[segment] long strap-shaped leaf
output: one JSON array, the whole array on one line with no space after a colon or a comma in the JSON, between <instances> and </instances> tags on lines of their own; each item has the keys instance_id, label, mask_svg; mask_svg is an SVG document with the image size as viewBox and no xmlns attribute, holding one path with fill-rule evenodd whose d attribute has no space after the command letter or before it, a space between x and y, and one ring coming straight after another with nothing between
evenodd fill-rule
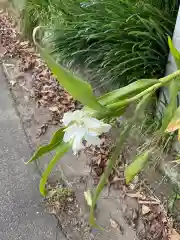
<instances>
[{"instance_id":1,"label":"long strap-shaped leaf","mask_svg":"<svg viewBox=\"0 0 180 240\"><path fill-rule=\"evenodd\" d=\"M156 79L143 79L132 83L126 86L121 88L105 94L99 97L98 98L99 103L108 108L109 111L109 105L114 103L117 102L122 103L122 106L112 110L104 113L95 111L85 106L84 109L86 111L93 116L100 119L103 118L104 118L105 115L109 117L120 116L125 112L127 105L126 107L126 102L132 97L146 89L160 82Z\"/></svg>"},{"instance_id":2,"label":"long strap-shaped leaf","mask_svg":"<svg viewBox=\"0 0 180 240\"><path fill-rule=\"evenodd\" d=\"M47 192L45 188L45 187L48 177L55 166L60 159L70 148L70 144L68 143L66 143L62 142L60 146L59 145L56 151L55 156L53 158L49 163L47 167L43 173L41 178L39 187L40 193L44 196L46 196Z\"/></svg>"},{"instance_id":3,"label":"long strap-shaped leaf","mask_svg":"<svg viewBox=\"0 0 180 240\"><path fill-rule=\"evenodd\" d=\"M131 129L131 128L135 122L139 117L144 109L150 98L152 93L148 93L150 94L145 95L142 99L138 104L134 113L134 115L129 121L129 122L124 129L120 134L119 138L117 139L116 146L111 158L108 161L107 166L102 176L101 177L97 187L96 188L94 195L93 194L92 204L90 208L90 214L89 221L92 226L96 228L103 229L97 225L96 222L94 214L94 211L96 203L100 194L108 180L112 170L115 165L121 151L123 147L123 145Z\"/></svg>"},{"instance_id":4,"label":"long strap-shaped leaf","mask_svg":"<svg viewBox=\"0 0 180 240\"><path fill-rule=\"evenodd\" d=\"M163 132L167 129L167 127L171 120L177 108L177 98L178 90L177 79L176 79L172 81L171 82L169 88L170 101L168 105L165 110L164 115L162 119L162 125L160 131Z\"/></svg>"},{"instance_id":5,"label":"long strap-shaped leaf","mask_svg":"<svg viewBox=\"0 0 180 240\"><path fill-rule=\"evenodd\" d=\"M107 105L113 103L113 102L123 100L121 99L129 98L137 94L137 93L141 92L149 87L154 85L155 84L159 82L157 79L143 79L134 82L126 86L108 93L105 94L99 97L98 100L102 105Z\"/></svg>"},{"instance_id":6,"label":"long strap-shaped leaf","mask_svg":"<svg viewBox=\"0 0 180 240\"><path fill-rule=\"evenodd\" d=\"M131 164L127 166L125 170L125 174L126 184L129 184L134 178L137 174L141 172L149 158L149 154L151 153L152 149L145 151L144 153L136 157Z\"/></svg>"},{"instance_id":7,"label":"long strap-shaped leaf","mask_svg":"<svg viewBox=\"0 0 180 240\"><path fill-rule=\"evenodd\" d=\"M180 53L175 47L170 37L168 35L168 43L170 50L171 53L174 58L174 59L176 63L177 69L180 69Z\"/></svg>"},{"instance_id":8,"label":"long strap-shaped leaf","mask_svg":"<svg viewBox=\"0 0 180 240\"><path fill-rule=\"evenodd\" d=\"M33 32L33 38L34 42L38 48L42 57L43 57L47 64L50 69L56 77L58 81L68 92L70 94L74 97L73 98L81 102L82 104L87 106L97 111L106 111L104 110L102 105L98 102L95 96L94 96L92 88L90 84L73 75L68 71L58 64L56 62L47 52L47 51L40 46L36 41L35 36L38 29L39 31L40 26L36 28L35 28Z\"/></svg>"},{"instance_id":9,"label":"long strap-shaped leaf","mask_svg":"<svg viewBox=\"0 0 180 240\"><path fill-rule=\"evenodd\" d=\"M57 146L61 144L62 140L63 140L64 132L63 133L64 128L60 128L60 129L56 131L56 132L53 136L49 144L48 144L44 146L39 147L35 153L34 153L32 157L26 164L30 163L31 162L36 160L44 155L49 152L55 149L56 147L57 149Z\"/></svg>"}]
</instances>

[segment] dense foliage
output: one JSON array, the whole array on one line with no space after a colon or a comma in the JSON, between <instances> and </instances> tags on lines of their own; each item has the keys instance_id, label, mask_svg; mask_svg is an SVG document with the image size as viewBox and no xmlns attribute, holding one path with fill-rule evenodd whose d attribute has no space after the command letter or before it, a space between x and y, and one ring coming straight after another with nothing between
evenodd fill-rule
<instances>
[{"instance_id":1,"label":"dense foliage","mask_svg":"<svg viewBox=\"0 0 180 240\"><path fill-rule=\"evenodd\" d=\"M172 35L178 8L179 0L115 0L111 1L107 0L91 0L87 1L73 0L60 1L54 0L27 0L26 6L23 13L23 28L26 34L30 35L32 28L39 24L47 25L51 28L46 35L53 47L53 51L60 60L70 63L71 67L80 65L90 73L91 78L97 86L104 85L116 87L125 85L139 78L155 77L159 77L163 76L168 54L167 35Z\"/></svg>"}]
</instances>

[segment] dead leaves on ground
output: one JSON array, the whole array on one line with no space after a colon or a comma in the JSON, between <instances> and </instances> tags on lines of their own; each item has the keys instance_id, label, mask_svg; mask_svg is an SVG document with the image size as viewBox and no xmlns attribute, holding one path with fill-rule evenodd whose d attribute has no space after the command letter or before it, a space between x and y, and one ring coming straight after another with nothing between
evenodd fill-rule
<instances>
[{"instance_id":1,"label":"dead leaves on ground","mask_svg":"<svg viewBox=\"0 0 180 240\"><path fill-rule=\"evenodd\" d=\"M100 147L94 146L90 146L85 148L85 153L88 159L89 163L90 166L92 170L91 172L94 177L94 179L95 185L96 185L99 179L99 178L102 174L103 173L107 163L108 158L109 159L112 149L113 143L112 145L112 140L107 136L103 134L104 135L100 136L101 140L101 144ZM110 181L114 180L113 179L112 175L110 178Z\"/></svg>"},{"instance_id":2,"label":"dead leaves on ground","mask_svg":"<svg viewBox=\"0 0 180 240\"><path fill-rule=\"evenodd\" d=\"M49 108L52 118L52 122L60 122L64 112L76 110L76 103L73 99L64 89L60 87L56 80L40 56L36 51L33 45L28 41L23 41L20 33L16 27L12 18L7 13L3 12L0 15L0 41L3 48L3 52L2 57L18 58L19 60L18 68L19 72L30 72L32 75L32 81L31 83L32 89L30 89L34 98L35 98L39 107L41 106ZM44 126L43 128L42 135L44 130ZM15 85L14 81L12 85Z\"/></svg>"},{"instance_id":3,"label":"dead leaves on ground","mask_svg":"<svg viewBox=\"0 0 180 240\"><path fill-rule=\"evenodd\" d=\"M110 219L110 223L112 228L116 229L116 231L120 233L122 236L124 233L124 229L123 228L118 221L111 218Z\"/></svg>"},{"instance_id":4,"label":"dead leaves on ground","mask_svg":"<svg viewBox=\"0 0 180 240\"><path fill-rule=\"evenodd\" d=\"M127 193L126 197L134 198L136 199L139 205L139 214L141 215L141 219L143 223L143 229L140 230L138 234L139 238L143 240L150 240L148 239L155 240L175 240L179 239L180 235L173 229L173 223L172 219L168 217L167 213L164 208L159 199L158 199L154 197L145 195L143 192L137 191L139 192L133 193Z\"/></svg>"},{"instance_id":5,"label":"dead leaves on ground","mask_svg":"<svg viewBox=\"0 0 180 240\"><path fill-rule=\"evenodd\" d=\"M172 229L170 240L180 240L180 234L174 229Z\"/></svg>"}]
</instances>

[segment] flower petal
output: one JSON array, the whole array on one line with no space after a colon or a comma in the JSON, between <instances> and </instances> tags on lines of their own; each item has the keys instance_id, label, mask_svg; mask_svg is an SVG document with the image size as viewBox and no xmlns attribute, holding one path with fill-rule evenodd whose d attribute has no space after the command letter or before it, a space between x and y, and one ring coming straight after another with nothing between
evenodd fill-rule
<instances>
[{"instance_id":1,"label":"flower petal","mask_svg":"<svg viewBox=\"0 0 180 240\"><path fill-rule=\"evenodd\" d=\"M63 140L65 142L71 142L72 140L72 148L75 155L80 149L84 148L84 146L82 142L87 130L86 129L82 127L77 125L78 124L74 124L70 126L65 129L64 132L65 132Z\"/></svg>"},{"instance_id":2,"label":"flower petal","mask_svg":"<svg viewBox=\"0 0 180 240\"><path fill-rule=\"evenodd\" d=\"M79 151L84 148L84 146L82 142L82 137L79 135L77 135L74 139L72 146L73 153L76 155L78 152Z\"/></svg>"},{"instance_id":3,"label":"flower petal","mask_svg":"<svg viewBox=\"0 0 180 240\"><path fill-rule=\"evenodd\" d=\"M74 120L74 116L73 112L68 112L64 114L62 121L65 126L69 126L67 125Z\"/></svg>"},{"instance_id":4,"label":"flower petal","mask_svg":"<svg viewBox=\"0 0 180 240\"><path fill-rule=\"evenodd\" d=\"M74 112L74 120L78 122L81 121L82 121L82 119L86 116L84 115L88 115L82 110L77 110L75 111Z\"/></svg>"},{"instance_id":5,"label":"flower petal","mask_svg":"<svg viewBox=\"0 0 180 240\"><path fill-rule=\"evenodd\" d=\"M97 130L101 133L103 133L107 132L111 129L111 125L110 124L102 123L101 127Z\"/></svg>"},{"instance_id":6,"label":"flower petal","mask_svg":"<svg viewBox=\"0 0 180 240\"><path fill-rule=\"evenodd\" d=\"M101 126L102 122L95 118L92 118L88 116L89 117L85 116L87 117L84 117L84 125L88 128L99 128Z\"/></svg>"},{"instance_id":7,"label":"flower petal","mask_svg":"<svg viewBox=\"0 0 180 240\"><path fill-rule=\"evenodd\" d=\"M83 139L85 139L86 140L88 145L100 145L101 141L98 137L100 135L104 132L108 132L110 130L111 126L111 125L104 123L101 121L95 118L90 117L87 113L81 110L77 110L73 112L64 113L63 123L68 127L64 130L65 133L63 138L64 142L72 142L72 147L73 151L75 154L84 147L83 143Z\"/></svg>"},{"instance_id":8,"label":"flower petal","mask_svg":"<svg viewBox=\"0 0 180 240\"><path fill-rule=\"evenodd\" d=\"M86 134L84 138L87 142L87 144L88 146L93 145L95 145L100 146L101 142L100 138L99 138L96 136L94 136Z\"/></svg>"},{"instance_id":9,"label":"flower petal","mask_svg":"<svg viewBox=\"0 0 180 240\"><path fill-rule=\"evenodd\" d=\"M97 119L89 117L90 118L85 117L87 118L84 118L84 123L85 127L89 129L89 131L93 131L97 133L97 135L99 135L105 132L108 132L110 130L111 126L110 124L102 123L104 122L100 121Z\"/></svg>"},{"instance_id":10,"label":"flower petal","mask_svg":"<svg viewBox=\"0 0 180 240\"><path fill-rule=\"evenodd\" d=\"M63 141L65 142L69 142L75 137L77 130L77 126L78 125L74 124L68 127L64 130L65 133L64 134Z\"/></svg>"}]
</instances>

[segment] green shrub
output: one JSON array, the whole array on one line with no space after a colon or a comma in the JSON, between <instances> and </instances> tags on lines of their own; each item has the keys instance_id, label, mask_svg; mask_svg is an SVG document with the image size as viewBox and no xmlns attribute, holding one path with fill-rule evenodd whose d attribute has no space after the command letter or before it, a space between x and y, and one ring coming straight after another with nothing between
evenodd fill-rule
<instances>
[{"instance_id":1,"label":"green shrub","mask_svg":"<svg viewBox=\"0 0 180 240\"><path fill-rule=\"evenodd\" d=\"M33 28L38 25L45 25L51 28L46 33L46 42L52 46L53 52L61 62L69 63L72 67L79 66L89 73L94 86L105 86L113 88L126 85L140 78L159 77L163 76L168 54L167 35L172 35L180 0L84 0L26 0L25 8L22 13L22 29L26 36L31 37Z\"/></svg>"},{"instance_id":2,"label":"green shrub","mask_svg":"<svg viewBox=\"0 0 180 240\"><path fill-rule=\"evenodd\" d=\"M66 0L66 2L61 1L61 23L52 28L51 42L53 43L54 51L59 57L61 61L66 61L76 66L80 65L89 71L91 78L97 86L106 85L113 88L125 85L139 78L156 77L161 77L164 73L165 66L167 62L168 51L167 39L167 35L172 36L173 30L175 23L179 1L171 0L145 0L141 1L129 0L112 0L86 1L86 3L78 3L81 1Z\"/></svg>"},{"instance_id":3,"label":"green shrub","mask_svg":"<svg viewBox=\"0 0 180 240\"><path fill-rule=\"evenodd\" d=\"M32 38L32 33L34 28L40 24L44 24L43 25L48 23L49 19L51 19L52 10L51 9L51 0L25 0L24 2L24 6L21 12L21 29L24 35L29 38ZM14 0L17 1L18 3L18 0Z\"/></svg>"}]
</instances>

